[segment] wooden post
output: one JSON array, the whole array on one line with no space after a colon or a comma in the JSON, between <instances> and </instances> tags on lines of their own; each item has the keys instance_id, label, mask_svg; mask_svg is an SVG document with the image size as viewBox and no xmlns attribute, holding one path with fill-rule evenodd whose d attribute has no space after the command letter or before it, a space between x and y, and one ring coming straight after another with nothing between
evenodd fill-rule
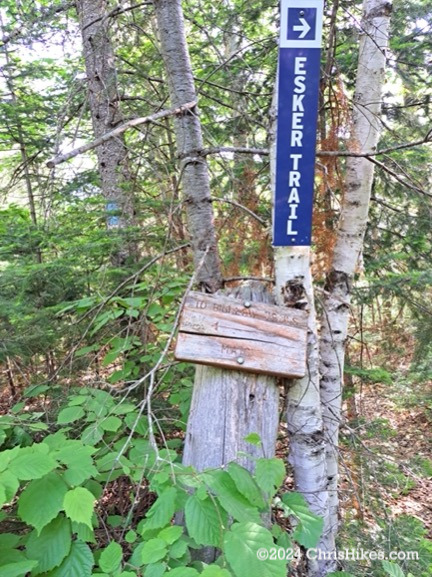
<instances>
[{"instance_id":1,"label":"wooden post","mask_svg":"<svg viewBox=\"0 0 432 577\"><path fill-rule=\"evenodd\" d=\"M186 435L183 461L184 465L192 465L199 471L210 468L223 466L234 460L251 471L255 468L253 459L238 454L247 453L256 457L273 457L275 450L279 417L278 407L279 403L279 388L275 377L222 369L203 365L197 367L194 390ZM238 288L230 295L233 299L238 298L252 302L262 302L273 303L273 297L257 282ZM262 445L258 447L247 443L244 439L249 433L256 433L261 436Z\"/></svg>"}]
</instances>

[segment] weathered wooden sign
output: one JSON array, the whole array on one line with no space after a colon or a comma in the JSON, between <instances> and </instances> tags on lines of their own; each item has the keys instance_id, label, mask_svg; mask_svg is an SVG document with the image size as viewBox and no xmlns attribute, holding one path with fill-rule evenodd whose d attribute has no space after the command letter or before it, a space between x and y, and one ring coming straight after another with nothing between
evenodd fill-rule
<instances>
[{"instance_id":1,"label":"weathered wooden sign","mask_svg":"<svg viewBox=\"0 0 432 577\"><path fill-rule=\"evenodd\" d=\"M187 298L181 316L175 356L179 360L227 368L290 378L299 378L304 376L306 372L307 313L301 310L219 296L190 292Z\"/></svg>"}]
</instances>

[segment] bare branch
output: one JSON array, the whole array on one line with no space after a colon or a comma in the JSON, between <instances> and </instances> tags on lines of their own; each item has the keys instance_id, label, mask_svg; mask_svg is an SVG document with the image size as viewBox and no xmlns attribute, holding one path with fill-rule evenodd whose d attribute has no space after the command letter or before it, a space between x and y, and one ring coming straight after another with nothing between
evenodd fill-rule
<instances>
[{"instance_id":1,"label":"bare branch","mask_svg":"<svg viewBox=\"0 0 432 577\"><path fill-rule=\"evenodd\" d=\"M261 155L265 156L269 155L269 150L265 149L252 148L242 147L215 147L211 148L204 149L200 152L200 156L204 156L226 152L245 154Z\"/></svg>"},{"instance_id":2,"label":"bare branch","mask_svg":"<svg viewBox=\"0 0 432 577\"><path fill-rule=\"evenodd\" d=\"M81 146L67 153L57 156L46 163L47 167L51 168L81 154L89 151L99 146L112 138L114 138L125 132L128 128L135 127L144 124L154 122L162 118L180 114L195 107L197 103L194 101L173 109L163 110L147 117L141 117L130 120L90 143Z\"/></svg>"},{"instance_id":3,"label":"bare branch","mask_svg":"<svg viewBox=\"0 0 432 577\"><path fill-rule=\"evenodd\" d=\"M261 224L266 227L268 223L251 210L245 206L235 201L226 199L224 198L219 199L219 198L212 197L211 200L213 202L224 202L232 205L243 210L255 219Z\"/></svg>"}]
</instances>

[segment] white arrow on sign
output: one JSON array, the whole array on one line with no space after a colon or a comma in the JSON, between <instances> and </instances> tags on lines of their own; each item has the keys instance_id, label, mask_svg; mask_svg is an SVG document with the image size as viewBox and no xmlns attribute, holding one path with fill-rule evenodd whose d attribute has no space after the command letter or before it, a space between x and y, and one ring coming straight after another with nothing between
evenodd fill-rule
<instances>
[{"instance_id":1,"label":"white arrow on sign","mask_svg":"<svg viewBox=\"0 0 432 577\"><path fill-rule=\"evenodd\" d=\"M299 19L301 23L301 25L299 25L293 26L293 30L296 32L301 32L300 36L299 34L299 39L301 39L305 37L311 29L311 27L308 23L304 18L300 17Z\"/></svg>"}]
</instances>

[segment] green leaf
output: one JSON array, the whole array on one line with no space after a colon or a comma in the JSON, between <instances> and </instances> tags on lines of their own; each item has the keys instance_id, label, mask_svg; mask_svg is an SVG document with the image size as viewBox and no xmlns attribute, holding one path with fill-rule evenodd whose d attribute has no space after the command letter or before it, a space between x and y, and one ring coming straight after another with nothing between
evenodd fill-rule
<instances>
[{"instance_id":1,"label":"green leaf","mask_svg":"<svg viewBox=\"0 0 432 577\"><path fill-rule=\"evenodd\" d=\"M155 564L151 564L147 566L144 573L144 577L162 577L166 572L167 565L164 563L157 563Z\"/></svg>"},{"instance_id":2,"label":"green leaf","mask_svg":"<svg viewBox=\"0 0 432 577\"><path fill-rule=\"evenodd\" d=\"M104 572L108 573L115 572L119 567L123 556L123 552L121 546L117 542L113 541L102 551L99 560L99 566Z\"/></svg>"},{"instance_id":3,"label":"green leaf","mask_svg":"<svg viewBox=\"0 0 432 577\"><path fill-rule=\"evenodd\" d=\"M59 412L57 419L57 424L61 425L71 423L76 421L82 418L85 414L84 409L80 406L70 406L72 407L67 407Z\"/></svg>"},{"instance_id":4,"label":"green leaf","mask_svg":"<svg viewBox=\"0 0 432 577\"><path fill-rule=\"evenodd\" d=\"M64 481L55 473L53 472L40 479L31 482L23 492L19 498L18 507L18 514L23 521L33 526L39 533L46 525L52 521L63 508L63 503L64 497L67 492L67 487Z\"/></svg>"},{"instance_id":5,"label":"green leaf","mask_svg":"<svg viewBox=\"0 0 432 577\"><path fill-rule=\"evenodd\" d=\"M161 493L157 500L152 506L147 513L145 524L145 529L162 528L169 524L175 512L175 504L177 495L177 491L175 487L170 487Z\"/></svg>"},{"instance_id":6,"label":"green leaf","mask_svg":"<svg viewBox=\"0 0 432 577\"><path fill-rule=\"evenodd\" d=\"M35 530L30 535L26 545L26 553L29 558L39 562L37 568L33 570L33 575L37 575L51 570L60 565L64 558L69 554L71 546L71 534L70 521L61 515L43 528L39 536Z\"/></svg>"},{"instance_id":7,"label":"green leaf","mask_svg":"<svg viewBox=\"0 0 432 577\"><path fill-rule=\"evenodd\" d=\"M226 471L217 470L210 473L206 473L204 477L207 482L210 486L217 494L218 500L224 509L237 520L241 522L252 521L260 523L260 516L258 510L238 491L234 482L230 476Z\"/></svg>"},{"instance_id":8,"label":"green leaf","mask_svg":"<svg viewBox=\"0 0 432 577\"><path fill-rule=\"evenodd\" d=\"M8 470L20 480L30 480L39 479L57 467L57 464L52 457L47 454L48 448L46 445L40 444L25 448L21 448L17 456L10 461Z\"/></svg>"},{"instance_id":9,"label":"green leaf","mask_svg":"<svg viewBox=\"0 0 432 577\"><path fill-rule=\"evenodd\" d=\"M64 497L63 505L67 516L73 521L79 523L83 523L92 529L92 525L91 521L93 513L95 499L93 493L82 487L78 487L69 491L68 491Z\"/></svg>"},{"instance_id":10,"label":"green leaf","mask_svg":"<svg viewBox=\"0 0 432 577\"><path fill-rule=\"evenodd\" d=\"M0 566L0 573L1 577L23 577L37 565L37 562L32 560L28 560L22 561L16 563L12 563L5 565Z\"/></svg>"},{"instance_id":11,"label":"green leaf","mask_svg":"<svg viewBox=\"0 0 432 577\"><path fill-rule=\"evenodd\" d=\"M141 553L141 559L143 564L155 563L159 561L165 557L168 551L167 549L166 542L161 539L155 538L156 539L151 539L145 543Z\"/></svg>"},{"instance_id":12,"label":"green leaf","mask_svg":"<svg viewBox=\"0 0 432 577\"><path fill-rule=\"evenodd\" d=\"M19 482L16 476L9 471L3 471L0 475L0 487L3 487L4 491L4 499L3 503L0 497L0 506L5 503L10 502L13 498L18 490L19 486Z\"/></svg>"},{"instance_id":13,"label":"green leaf","mask_svg":"<svg viewBox=\"0 0 432 577\"><path fill-rule=\"evenodd\" d=\"M136 542L137 538L137 533L133 530L129 530L125 535L125 537L124 538L127 543L132 544Z\"/></svg>"},{"instance_id":14,"label":"green leaf","mask_svg":"<svg viewBox=\"0 0 432 577\"><path fill-rule=\"evenodd\" d=\"M186 526L189 534L199 545L212 545L220 548L223 532L227 526L227 514L219 507L215 501L208 498L204 500L200 500L196 495L191 495L188 499L185 506L185 516Z\"/></svg>"},{"instance_id":15,"label":"green leaf","mask_svg":"<svg viewBox=\"0 0 432 577\"><path fill-rule=\"evenodd\" d=\"M282 501L287 507L290 513L297 517L301 523L296 528L292 536L299 544L307 548L312 548L316 547L320 538L323 529L324 523L323 519L311 512L303 496L298 493L292 492L294 493L285 493L282 497Z\"/></svg>"},{"instance_id":16,"label":"green leaf","mask_svg":"<svg viewBox=\"0 0 432 577\"><path fill-rule=\"evenodd\" d=\"M405 577L404 573L398 564L388 561L382 561L382 564L383 568L390 577Z\"/></svg>"},{"instance_id":17,"label":"green leaf","mask_svg":"<svg viewBox=\"0 0 432 577\"><path fill-rule=\"evenodd\" d=\"M195 577L199 576L199 572L195 569L193 568L183 567L180 567L173 569L168 573L169 577Z\"/></svg>"},{"instance_id":18,"label":"green leaf","mask_svg":"<svg viewBox=\"0 0 432 577\"><path fill-rule=\"evenodd\" d=\"M172 544L176 541L182 536L183 532L183 527L174 525L166 528L159 532L158 537L163 540L168 544Z\"/></svg>"},{"instance_id":19,"label":"green leaf","mask_svg":"<svg viewBox=\"0 0 432 577\"><path fill-rule=\"evenodd\" d=\"M208 565L200 575L200 577L232 577L232 575L229 571L218 566L219 565L211 564L213 565Z\"/></svg>"},{"instance_id":20,"label":"green leaf","mask_svg":"<svg viewBox=\"0 0 432 577\"><path fill-rule=\"evenodd\" d=\"M92 423L85 428L81 435L81 441L85 444L92 445L96 445L103 437L103 431L97 423Z\"/></svg>"},{"instance_id":21,"label":"green leaf","mask_svg":"<svg viewBox=\"0 0 432 577\"><path fill-rule=\"evenodd\" d=\"M238 577L277 577L286 577L287 572L286 561L277 559L273 560L268 559L264 560L260 560L257 556L257 552L262 548L269 550L275 546L270 531L254 523L246 522L248 523L236 523L232 526L230 531L225 534L224 543L224 550L226 558L234 573Z\"/></svg>"},{"instance_id":22,"label":"green leaf","mask_svg":"<svg viewBox=\"0 0 432 577\"><path fill-rule=\"evenodd\" d=\"M174 543L169 547L169 557L173 559L179 559L184 556L188 548L188 544L187 541L182 538Z\"/></svg>"},{"instance_id":23,"label":"green leaf","mask_svg":"<svg viewBox=\"0 0 432 577\"><path fill-rule=\"evenodd\" d=\"M26 388L26 389L23 396L27 398L32 398L44 393L49 390L49 386L47 385L33 385Z\"/></svg>"},{"instance_id":24,"label":"green leaf","mask_svg":"<svg viewBox=\"0 0 432 577\"><path fill-rule=\"evenodd\" d=\"M92 569L94 562L93 555L87 544L79 541L72 542L70 553L63 561L61 565L43 577L91 577Z\"/></svg>"},{"instance_id":25,"label":"green leaf","mask_svg":"<svg viewBox=\"0 0 432 577\"><path fill-rule=\"evenodd\" d=\"M336 571L338 572L333 572L327 575L327 577L356 577L350 573L349 573L342 571Z\"/></svg>"},{"instance_id":26,"label":"green leaf","mask_svg":"<svg viewBox=\"0 0 432 577\"><path fill-rule=\"evenodd\" d=\"M261 439L261 437L256 433L251 433L245 437L244 438L245 441L251 444L256 446L260 446L262 442Z\"/></svg>"},{"instance_id":27,"label":"green leaf","mask_svg":"<svg viewBox=\"0 0 432 577\"><path fill-rule=\"evenodd\" d=\"M275 493L275 490L283 483L285 476L285 466L282 460L276 458L266 459L258 459L256 465L255 477L258 484L263 492L271 496Z\"/></svg>"},{"instance_id":28,"label":"green leaf","mask_svg":"<svg viewBox=\"0 0 432 577\"><path fill-rule=\"evenodd\" d=\"M84 445L79 441L69 441L67 446L55 453L55 457L62 463L64 463L68 467L64 474L64 478L67 483L72 486L80 485L89 478L96 476L99 473L93 463L92 455L95 451L94 447Z\"/></svg>"},{"instance_id":29,"label":"green leaf","mask_svg":"<svg viewBox=\"0 0 432 577\"><path fill-rule=\"evenodd\" d=\"M86 524L80 523L72 522L72 532L77 534L77 540L89 543L96 543L95 535L94 534L94 530L89 528Z\"/></svg>"},{"instance_id":30,"label":"green leaf","mask_svg":"<svg viewBox=\"0 0 432 577\"><path fill-rule=\"evenodd\" d=\"M114 416L111 416L99 422L99 426L105 431L115 432L122 426L122 422L119 418Z\"/></svg>"},{"instance_id":31,"label":"green leaf","mask_svg":"<svg viewBox=\"0 0 432 577\"><path fill-rule=\"evenodd\" d=\"M244 468L232 461L228 466L227 471L230 476L233 480L239 492L247 498L249 502L257 506L258 508L263 509L267 507L267 505L257 484L249 472Z\"/></svg>"}]
</instances>

